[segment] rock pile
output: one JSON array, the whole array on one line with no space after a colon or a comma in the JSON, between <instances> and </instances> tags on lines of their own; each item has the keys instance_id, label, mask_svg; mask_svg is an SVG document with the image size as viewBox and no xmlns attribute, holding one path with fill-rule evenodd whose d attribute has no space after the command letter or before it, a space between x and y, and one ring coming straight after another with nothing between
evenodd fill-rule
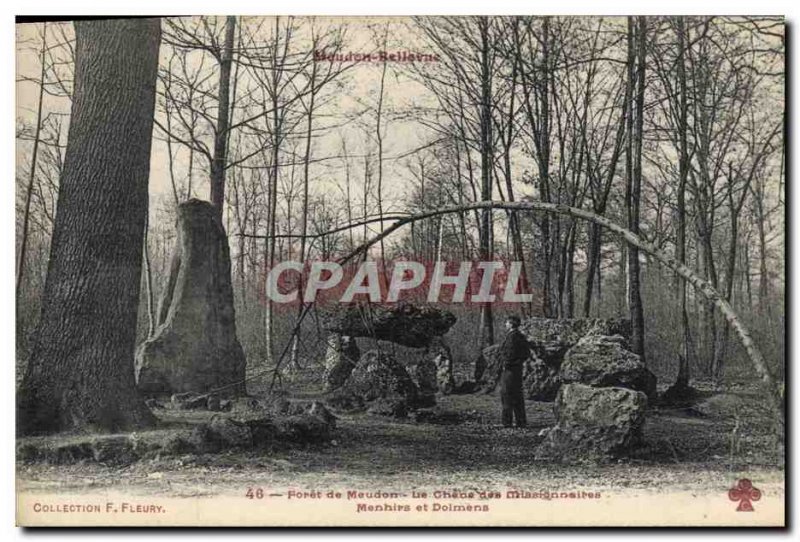
<instances>
[{"instance_id":1,"label":"rock pile","mask_svg":"<svg viewBox=\"0 0 800 542\"><path fill-rule=\"evenodd\" d=\"M318 402L291 402L277 398L270 400L259 400L248 396L232 401L229 414L216 416L209 423L196 427L189 440L193 448L212 453L231 448L250 449L261 449L277 443L289 443L304 444L323 443L331 440L336 424L336 418L325 406Z\"/></svg>"},{"instance_id":2,"label":"rock pile","mask_svg":"<svg viewBox=\"0 0 800 542\"><path fill-rule=\"evenodd\" d=\"M593 331L579 340L566 354L558 376L562 384L557 394L554 410L558 423L548 431L545 439L536 452L537 458L565 461L599 461L629 455L642 444L642 430L649 397L654 399L656 392L656 378L644 365L639 356L627 350L627 340L619 335L609 336Z\"/></svg>"},{"instance_id":3,"label":"rock pile","mask_svg":"<svg viewBox=\"0 0 800 542\"><path fill-rule=\"evenodd\" d=\"M364 354L342 387L328 399L328 403L335 408L347 410L366 407L370 413L398 417L404 417L419 406L420 390L403 365L386 352L372 350Z\"/></svg>"},{"instance_id":4,"label":"rock pile","mask_svg":"<svg viewBox=\"0 0 800 542\"><path fill-rule=\"evenodd\" d=\"M560 378L563 383L580 383L596 387L620 387L642 392L647 396L650 401L655 401L657 392L656 387L657 383L655 375L645 366L640 357L629 350L626 339L620 335L608 336L597 334L591 334L580 340L566 355L560 370Z\"/></svg>"},{"instance_id":5,"label":"rock pile","mask_svg":"<svg viewBox=\"0 0 800 542\"><path fill-rule=\"evenodd\" d=\"M626 319L563 319L541 318L528 318L523 320L520 329L527 339L531 347L532 352L549 367L560 368L562 362L566 353L585 336L591 334L608 336L619 335L630 341L631 333L630 321Z\"/></svg>"},{"instance_id":6,"label":"rock pile","mask_svg":"<svg viewBox=\"0 0 800 542\"><path fill-rule=\"evenodd\" d=\"M630 321L623 319L570 319L526 318L520 328L530 347L531 354L524 367L524 391L527 399L537 401L553 401L562 383L561 368L567 353L588 335L621 337L623 343L630 338ZM493 345L483 350L476 363L476 374L481 373L476 382L476 389L489 392L495 389L502 372L501 363L496 358L497 345Z\"/></svg>"}]
</instances>

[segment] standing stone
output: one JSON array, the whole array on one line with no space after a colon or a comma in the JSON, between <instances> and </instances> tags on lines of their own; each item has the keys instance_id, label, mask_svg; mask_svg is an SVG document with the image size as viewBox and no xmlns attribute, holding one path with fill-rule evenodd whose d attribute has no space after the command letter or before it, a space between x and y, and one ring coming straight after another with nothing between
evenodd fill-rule
<instances>
[{"instance_id":1,"label":"standing stone","mask_svg":"<svg viewBox=\"0 0 800 542\"><path fill-rule=\"evenodd\" d=\"M424 394L434 394L438 391L437 380L437 368L433 360L430 357L426 356L418 362L414 368L414 378L421 393Z\"/></svg>"},{"instance_id":2,"label":"standing stone","mask_svg":"<svg viewBox=\"0 0 800 542\"><path fill-rule=\"evenodd\" d=\"M433 359L433 362L436 368L436 382L438 390L447 395L452 394L455 389L455 381L453 373L453 363L452 358L447 352L438 352Z\"/></svg>"},{"instance_id":3,"label":"standing stone","mask_svg":"<svg viewBox=\"0 0 800 542\"><path fill-rule=\"evenodd\" d=\"M204 392L223 386L230 386L222 395L244 394L245 356L236 335L235 314L231 281L231 268L227 236L220 220L209 202L193 199L178 205L178 238L173 254L168 281L160 300L155 334L138 348L136 359L136 379L139 390L149 394L161 393Z\"/></svg>"},{"instance_id":4,"label":"standing stone","mask_svg":"<svg viewBox=\"0 0 800 542\"><path fill-rule=\"evenodd\" d=\"M455 386L454 382L452 356L449 348L441 337L436 337L425 353L423 361L418 364L416 368L416 375L417 383L423 393L435 393L440 390L443 394L448 394L452 393Z\"/></svg>"},{"instance_id":5,"label":"standing stone","mask_svg":"<svg viewBox=\"0 0 800 542\"><path fill-rule=\"evenodd\" d=\"M419 393L416 406L420 408L435 406L436 402L436 392L438 391L437 380L437 370L435 362L426 355L414 368L414 378L419 389Z\"/></svg>"},{"instance_id":6,"label":"standing stone","mask_svg":"<svg viewBox=\"0 0 800 542\"><path fill-rule=\"evenodd\" d=\"M341 387L349 377L360 358L360 351L354 338L334 333L330 333L327 339L327 344L325 362L324 387L324 392L332 391Z\"/></svg>"}]
</instances>

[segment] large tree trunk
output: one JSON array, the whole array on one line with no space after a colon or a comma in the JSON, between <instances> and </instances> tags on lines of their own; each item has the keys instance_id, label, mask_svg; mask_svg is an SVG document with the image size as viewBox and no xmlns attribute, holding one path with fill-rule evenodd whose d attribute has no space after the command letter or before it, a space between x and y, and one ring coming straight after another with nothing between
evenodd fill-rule
<instances>
[{"instance_id":1,"label":"large tree trunk","mask_svg":"<svg viewBox=\"0 0 800 542\"><path fill-rule=\"evenodd\" d=\"M148 202L148 183L160 31L159 19L123 19L76 22L76 51L75 86L65 163L60 185L48 271L39 326L34 337L32 353L18 397L18 430L20 434L85 429L112 431L151 424L153 417L137 394L134 384L134 354L142 259L142 245Z\"/></svg>"}]
</instances>

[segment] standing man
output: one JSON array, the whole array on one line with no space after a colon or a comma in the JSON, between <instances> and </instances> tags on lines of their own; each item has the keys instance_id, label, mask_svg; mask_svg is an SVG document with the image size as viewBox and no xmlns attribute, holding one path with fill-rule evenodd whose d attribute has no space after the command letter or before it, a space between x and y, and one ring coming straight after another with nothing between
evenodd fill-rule
<instances>
[{"instance_id":1,"label":"standing man","mask_svg":"<svg viewBox=\"0 0 800 542\"><path fill-rule=\"evenodd\" d=\"M505 326L507 333L497 353L499 361L502 365L501 388L502 414L502 424L506 427L512 427L512 418L518 428L526 427L526 415L522 384L523 384L523 366L529 355L529 349L528 342L519 330L521 322L519 317L511 315L506 319Z\"/></svg>"}]
</instances>

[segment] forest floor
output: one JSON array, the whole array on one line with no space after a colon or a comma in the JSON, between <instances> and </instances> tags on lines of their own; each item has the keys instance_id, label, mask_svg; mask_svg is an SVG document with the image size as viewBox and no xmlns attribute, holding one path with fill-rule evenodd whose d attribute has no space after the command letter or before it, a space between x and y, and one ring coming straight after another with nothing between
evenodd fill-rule
<instances>
[{"instance_id":1,"label":"forest floor","mask_svg":"<svg viewBox=\"0 0 800 542\"><path fill-rule=\"evenodd\" d=\"M770 432L769 413L759 395L743 389L705 398L702 408L652 408L645 426L646 447L635 458L604 465L564 465L534 461L534 450L542 439L539 431L554 424L552 403L527 402L529 426L525 429L506 429L498 425L499 401L497 394L439 396L436 424L371 416L364 413L340 414L333 442L293 447L268 452L228 452L210 455L189 455L144 459L125 466L107 466L93 462L64 465L18 462L17 491L75 494L114 490L142 496L152 495L182 497L243 494L252 486L279 490L291 487L307 490L332 488L365 489L461 488L480 489L536 488L571 489L631 488L654 491L699 490L719 486L723 489L742 476L760 484L775 487L782 493L784 476L783 448L778 446Z\"/></svg>"}]
</instances>

